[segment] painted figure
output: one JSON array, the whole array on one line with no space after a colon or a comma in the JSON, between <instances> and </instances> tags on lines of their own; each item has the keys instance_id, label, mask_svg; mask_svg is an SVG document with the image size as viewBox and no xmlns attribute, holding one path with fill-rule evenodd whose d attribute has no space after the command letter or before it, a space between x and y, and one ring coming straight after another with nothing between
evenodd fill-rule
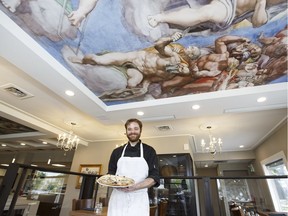
<instances>
[{"instance_id":1,"label":"painted figure","mask_svg":"<svg viewBox=\"0 0 288 216\"><path fill-rule=\"evenodd\" d=\"M183 35L178 32L169 37L162 38L157 41L153 47L148 48L141 50L123 53L117 52L106 53L101 55L89 54L80 59L76 56L70 57L70 61L74 63L108 66L125 67L128 78L128 88L132 88L138 86L142 81L143 89L146 89L142 92L146 94L148 86L152 82L156 82L170 79L177 74L184 76L190 76L189 64L190 60L199 56L200 52L198 48L193 46L185 48L179 44L171 43L179 40Z\"/></svg>"},{"instance_id":2,"label":"painted figure","mask_svg":"<svg viewBox=\"0 0 288 216\"><path fill-rule=\"evenodd\" d=\"M2 0L2 4L8 9L12 12L17 14L34 33L39 36L45 36L53 41L59 41L65 38L75 39L77 36L77 28L72 26L80 27L81 23L86 17L94 8L96 6L97 0L80 0L78 8L74 11L70 0L66 2L64 0L60 1L52 0L34 0L36 1L28 0Z\"/></svg>"},{"instance_id":3,"label":"painted figure","mask_svg":"<svg viewBox=\"0 0 288 216\"><path fill-rule=\"evenodd\" d=\"M153 15L147 17L149 23L151 27L155 27L161 23L165 23L177 25L184 27L194 27L196 28L200 26L206 29L210 29L213 31L217 31L221 30L226 29L236 22L239 22L249 17L251 22L254 27L258 27L264 25L272 16L276 15L275 10L279 11L277 12L285 11L286 7L286 1L280 0L213 0L208 4L203 5L198 8L181 8L178 10L170 12L165 12Z\"/></svg>"}]
</instances>

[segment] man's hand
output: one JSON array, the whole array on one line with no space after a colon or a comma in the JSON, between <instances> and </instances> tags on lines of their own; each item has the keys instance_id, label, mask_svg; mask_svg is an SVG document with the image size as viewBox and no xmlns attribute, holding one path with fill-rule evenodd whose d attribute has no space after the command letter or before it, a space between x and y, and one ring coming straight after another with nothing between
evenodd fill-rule
<instances>
[{"instance_id":1,"label":"man's hand","mask_svg":"<svg viewBox=\"0 0 288 216\"><path fill-rule=\"evenodd\" d=\"M183 36L184 35L180 32L175 32L171 37L173 41L174 42L182 38Z\"/></svg>"},{"instance_id":2,"label":"man's hand","mask_svg":"<svg viewBox=\"0 0 288 216\"><path fill-rule=\"evenodd\" d=\"M81 14L78 10L76 11L72 11L68 16L69 21L70 21L73 26L80 27L81 23L86 17L85 14L84 16L82 12Z\"/></svg>"},{"instance_id":3,"label":"man's hand","mask_svg":"<svg viewBox=\"0 0 288 216\"><path fill-rule=\"evenodd\" d=\"M135 184L133 185L128 187L122 188L117 188L117 189L122 191L125 192L130 192L138 190L137 186Z\"/></svg>"}]
</instances>

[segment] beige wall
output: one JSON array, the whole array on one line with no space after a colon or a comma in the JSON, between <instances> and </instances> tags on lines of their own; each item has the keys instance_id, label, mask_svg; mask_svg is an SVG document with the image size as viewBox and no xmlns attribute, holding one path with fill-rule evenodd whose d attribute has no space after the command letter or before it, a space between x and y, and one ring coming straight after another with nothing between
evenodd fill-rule
<instances>
[{"instance_id":1,"label":"beige wall","mask_svg":"<svg viewBox=\"0 0 288 216\"><path fill-rule=\"evenodd\" d=\"M276 132L255 149L256 160L255 161L255 173L258 175L264 175L264 173L261 167L261 161L266 159L271 156L282 151L283 151L286 158L287 160L287 147L288 149L287 142L287 122L279 128Z\"/></svg>"},{"instance_id":2,"label":"beige wall","mask_svg":"<svg viewBox=\"0 0 288 216\"><path fill-rule=\"evenodd\" d=\"M0 169L0 176L4 176L6 172L6 169Z\"/></svg>"},{"instance_id":3,"label":"beige wall","mask_svg":"<svg viewBox=\"0 0 288 216\"><path fill-rule=\"evenodd\" d=\"M281 126L276 132L255 149L255 156L256 154L255 162L253 163L255 170L255 174L256 176L260 176L264 175L264 172L261 166L261 161L262 161L282 151L283 151L286 158L287 160L287 122ZM256 201L257 202L261 204L261 203L269 209L274 210L274 209L271 196L269 192L268 185L266 180L259 180L256 187L258 187L260 192L259 192L258 196L255 197Z\"/></svg>"}]
</instances>

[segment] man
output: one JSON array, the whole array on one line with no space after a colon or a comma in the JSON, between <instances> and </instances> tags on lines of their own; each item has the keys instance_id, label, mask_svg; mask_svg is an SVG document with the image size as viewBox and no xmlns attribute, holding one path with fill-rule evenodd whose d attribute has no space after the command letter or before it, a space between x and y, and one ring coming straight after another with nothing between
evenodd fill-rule
<instances>
[{"instance_id":1,"label":"man","mask_svg":"<svg viewBox=\"0 0 288 216\"><path fill-rule=\"evenodd\" d=\"M153 186L158 187L160 181L158 165L158 160L154 148L141 142L140 138L142 130L142 122L137 119L130 119L125 123L126 135L129 142L125 145L117 148L112 152L109 163L108 174L110 174L129 177L135 180L135 184L129 187L114 189L110 198L108 210L108 216L149 216L149 201L147 189Z\"/></svg>"},{"instance_id":2,"label":"man","mask_svg":"<svg viewBox=\"0 0 288 216\"><path fill-rule=\"evenodd\" d=\"M175 76L173 79L162 82L162 89L170 96L177 96L195 93L219 90L221 89L225 89L230 80L237 72L239 67L245 67L246 64L254 63L258 65L257 63L261 55L261 48L257 45L251 42L248 38L231 35L226 35L215 39L215 47L213 52L202 56L190 63L190 70L193 76L187 77L183 77ZM207 78L205 79L198 79L200 78ZM210 77L212 79L206 79Z\"/></svg>"},{"instance_id":3,"label":"man","mask_svg":"<svg viewBox=\"0 0 288 216\"><path fill-rule=\"evenodd\" d=\"M154 46L146 49L123 53L117 52L106 53L102 55L89 54L84 56L84 58L80 59L76 57L71 57L70 61L74 63L78 63L95 65L112 66L125 67L127 71L126 74L128 77L128 87L130 88L135 87L142 82L143 79L147 79L151 82L161 81L170 79L176 74L185 76L190 75L189 66L189 60L200 54L199 50L194 47L189 47L185 48L179 44L171 43L179 40L183 35L179 32L175 32L172 36L159 39Z\"/></svg>"},{"instance_id":4,"label":"man","mask_svg":"<svg viewBox=\"0 0 288 216\"><path fill-rule=\"evenodd\" d=\"M68 58L70 62L75 63L108 66L112 66L117 68L122 74L124 72L127 79L127 86L125 89L121 89L105 92L98 97L105 101L125 100L142 96L146 94L151 83L156 83L171 79L177 75L182 76L191 76L189 68L189 62L194 59L198 58L201 54L200 49L194 46L184 47L180 44L176 43L171 43L180 39L184 35L178 31L172 35L173 36L161 38L155 43L153 47L149 47L145 49L128 52L111 52L100 55L90 54L80 58L76 56L72 56Z\"/></svg>"}]
</instances>

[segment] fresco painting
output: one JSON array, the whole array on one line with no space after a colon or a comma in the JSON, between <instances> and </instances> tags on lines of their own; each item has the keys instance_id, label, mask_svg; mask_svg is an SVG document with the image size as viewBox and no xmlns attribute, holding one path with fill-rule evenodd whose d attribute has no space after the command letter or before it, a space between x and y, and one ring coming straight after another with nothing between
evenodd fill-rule
<instances>
[{"instance_id":1,"label":"fresco painting","mask_svg":"<svg viewBox=\"0 0 288 216\"><path fill-rule=\"evenodd\" d=\"M6 14L55 58L62 64L105 103L109 105L156 99L257 86L283 82L287 82L287 1L277 0L165 0L154 1L148 0L137 1L127 0L7 0L2 0L0 8Z\"/></svg>"}]
</instances>

